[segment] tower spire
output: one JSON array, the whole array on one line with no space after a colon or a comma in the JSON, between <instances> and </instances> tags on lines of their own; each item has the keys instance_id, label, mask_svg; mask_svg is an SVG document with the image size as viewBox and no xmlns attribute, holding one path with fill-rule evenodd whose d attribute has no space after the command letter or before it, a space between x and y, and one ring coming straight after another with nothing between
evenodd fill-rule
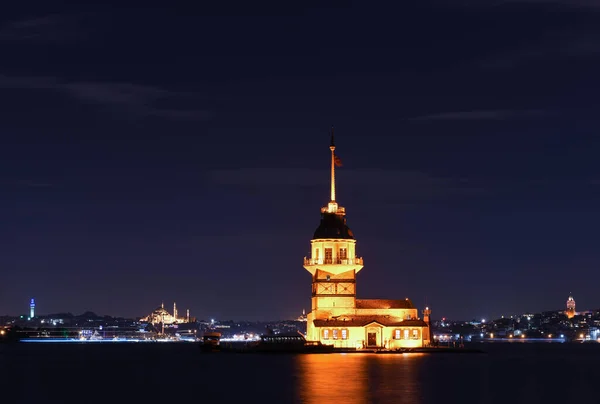
<instances>
[{"instance_id":1,"label":"tower spire","mask_svg":"<svg viewBox=\"0 0 600 404\"><path fill-rule=\"evenodd\" d=\"M334 133L334 129L332 125L331 132L331 142L330 146L331 154L331 201L333 204L336 200L335 183L335 152Z\"/></svg>"}]
</instances>

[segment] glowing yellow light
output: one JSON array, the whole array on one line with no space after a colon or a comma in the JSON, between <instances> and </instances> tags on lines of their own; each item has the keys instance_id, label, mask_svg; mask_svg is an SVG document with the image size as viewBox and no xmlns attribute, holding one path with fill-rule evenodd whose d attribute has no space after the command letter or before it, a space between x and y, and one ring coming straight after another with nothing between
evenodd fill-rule
<instances>
[{"instance_id":1,"label":"glowing yellow light","mask_svg":"<svg viewBox=\"0 0 600 404\"><path fill-rule=\"evenodd\" d=\"M551 338L552 336L552 334L548 334L548 338Z\"/></svg>"},{"instance_id":2,"label":"glowing yellow light","mask_svg":"<svg viewBox=\"0 0 600 404\"><path fill-rule=\"evenodd\" d=\"M580 338L584 338L584 334L580 334Z\"/></svg>"},{"instance_id":3,"label":"glowing yellow light","mask_svg":"<svg viewBox=\"0 0 600 404\"><path fill-rule=\"evenodd\" d=\"M5 330L0 330L0 335L4 335L5 334Z\"/></svg>"},{"instance_id":4,"label":"glowing yellow light","mask_svg":"<svg viewBox=\"0 0 600 404\"><path fill-rule=\"evenodd\" d=\"M490 335L490 338L494 338L494 334L492 332Z\"/></svg>"},{"instance_id":5,"label":"glowing yellow light","mask_svg":"<svg viewBox=\"0 0 600 404\"><path fill-rule=\"evenodd\" d=\"M521 334L521 338L525 338L525 335L523 334Z\"/></svg>"},{"instance_id":6,"label":"glowing yellow light","mask_svg":"<svg viewBox=\"0 0 600 404\"><path fill-rule=\"evenodd\" d=\"M509 334L509 338L513 338L513 337L512 333L510 336Z\"/></svg>"}]
</instances>

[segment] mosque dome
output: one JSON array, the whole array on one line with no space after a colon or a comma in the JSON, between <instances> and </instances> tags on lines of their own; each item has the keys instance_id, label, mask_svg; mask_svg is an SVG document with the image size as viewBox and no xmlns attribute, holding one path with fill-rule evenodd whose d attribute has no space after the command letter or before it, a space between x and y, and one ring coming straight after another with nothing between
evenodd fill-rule
<instances>
[{"instance_id":1,"label":"mosque dome","mask_svg":"<svg viewBox=\"0 0 600 404\"><path fill-rule=\"evenodd\" d=\"M158 315L162 315L164 314L166 316L170 315L167 310L163 307L157 307L153 312L153 314Z\"/></svg>"}]
</instances>

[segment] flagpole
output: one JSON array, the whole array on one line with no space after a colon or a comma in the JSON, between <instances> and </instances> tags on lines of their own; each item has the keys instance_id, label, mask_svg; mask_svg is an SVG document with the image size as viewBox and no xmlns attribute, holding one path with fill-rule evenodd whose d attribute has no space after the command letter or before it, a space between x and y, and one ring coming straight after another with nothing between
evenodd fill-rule
<instances>
[{"instance_id":1,"label":"flagpole","mask_svg":"<svg viewBox=\"0 0 600 404\"><path fill-rule=\"evenodd\" d=\"M331 154L331 202L335 202L336 197L335 192L335 156L334 129L332 125L331 132L331 142L330 146Z\"/></svg>"}]
</instances>

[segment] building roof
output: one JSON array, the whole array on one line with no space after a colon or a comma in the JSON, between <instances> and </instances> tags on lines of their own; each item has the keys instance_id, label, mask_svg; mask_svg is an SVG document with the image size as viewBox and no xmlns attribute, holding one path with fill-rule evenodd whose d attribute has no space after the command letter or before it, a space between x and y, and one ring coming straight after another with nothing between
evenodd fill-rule
<instances>
[{"instance_id":1,"label":"building roof","mask_svg":"<svg viewBox=\"0 0 600 404\"><path fill-rule=\"evenodd\" d=\"M344 215L335 213L323 212L319 227L314 231L313 239L354 239L353 233L346 224L346 219Z\"/></svg>"},{"instance_id":2,"label":"building roof","mask_svg":"<svg viewBox=\"0 0 600 404\"><path fill-rule=\"evenodd\" d=\"M415 308L411 301L408 298L403 300L381 299L356 299L356 308L359 309L413 309Z\"/></svg>"},{"instance_id":3,"label":"building roof","mask_svg":"<svg viewBox=\"0 0 600 404\"><path fill-rule=\"evenodd\" d=\"M313 323L315 327L363 327L372 323L376 323L385 326L412 327L425 327L429 325L422 320L403 320L396 317L384 316L350 316L352 317L347 317L335 319L314 320Z\"/></svg>"}]
</instances>

